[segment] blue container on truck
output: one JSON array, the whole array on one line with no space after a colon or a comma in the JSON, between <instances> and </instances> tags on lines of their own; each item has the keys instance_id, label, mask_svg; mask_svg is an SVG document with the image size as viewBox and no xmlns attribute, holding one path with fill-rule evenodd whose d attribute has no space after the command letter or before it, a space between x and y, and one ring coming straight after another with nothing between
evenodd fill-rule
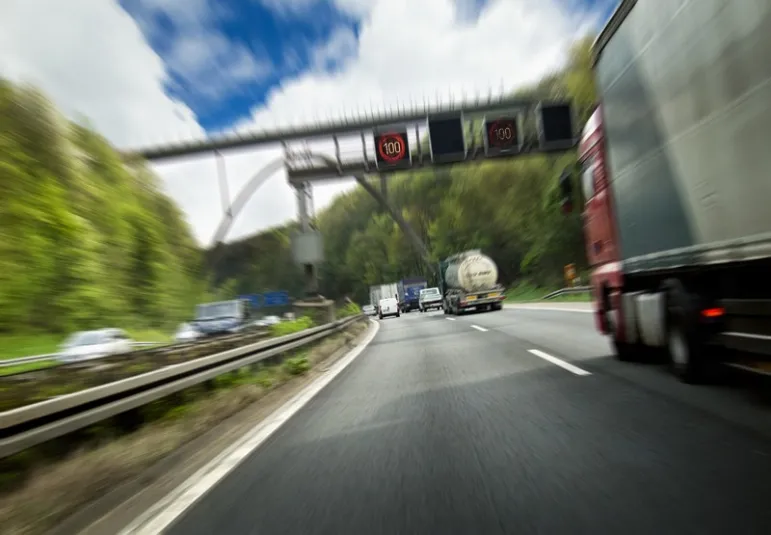
<instances>
[{"instance_id":1,"label":"blue container on truck","mask_svg":"<svg viewBox=\"0 0 771 535\"><path fill-rule=\"evenodd\" d=\"M419 308L419 300L420 290L428 287L426 279L422 277L409 277L398 282L398 292L401 309L406 312Z\"/></svg>"}]
</instances>

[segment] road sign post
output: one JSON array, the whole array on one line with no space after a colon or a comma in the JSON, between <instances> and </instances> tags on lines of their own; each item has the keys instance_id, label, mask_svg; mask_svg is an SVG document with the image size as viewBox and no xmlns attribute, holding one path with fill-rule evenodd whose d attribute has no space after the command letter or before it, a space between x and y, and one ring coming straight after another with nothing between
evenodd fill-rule
<instances>
[{"instance_id":1,"label":"road sign post","mask_svg":"<svg viewBox=\"0 0 771 535\"><path fill-rule=\"evenodd\" d=\"M571 263L564 266L564 274L566 282L567 287L574 287L577 276L576 273L575 264Z\"/></svg>"}]
</instances>

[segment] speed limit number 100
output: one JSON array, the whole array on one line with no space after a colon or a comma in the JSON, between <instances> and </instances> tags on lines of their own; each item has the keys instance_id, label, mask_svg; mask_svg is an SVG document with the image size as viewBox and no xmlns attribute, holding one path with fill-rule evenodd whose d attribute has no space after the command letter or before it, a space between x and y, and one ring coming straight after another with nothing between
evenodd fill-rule
<instances>
[{"instance_id":1,"label":"speed limit number 100","mask_svg":"<svg viewBox=\"0 0 771 535\"><path fill-rule=\"evenodd\" d=\"M408 149L405 133L388 133L376 136L376 145L377 159L379 163L388 164L396 164L408 158Z\"/></svg>"},{"instance_id":2,"label":"speed limit number 100","mask_svg":"<svg viewBox=\"0 0 771 535\"><path fill-rule=\"evenodd\" d=\"M518 146L517 124L514 120L500 120L489 123L487 131L488 139L488 146L501 149L513 148Z\"/></svg>"}]
</instances>

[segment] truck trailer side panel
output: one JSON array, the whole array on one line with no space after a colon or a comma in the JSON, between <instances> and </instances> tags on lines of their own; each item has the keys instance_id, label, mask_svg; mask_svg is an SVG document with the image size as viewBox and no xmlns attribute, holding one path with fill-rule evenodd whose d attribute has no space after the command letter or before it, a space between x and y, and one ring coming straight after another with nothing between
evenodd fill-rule
<instances>
[{"instance_id":1,"label":"truck trailer side panel","mask_svg":"<svg viewBox=\"0 0 771 535\"><path fill-rule=\"evenodd\" d=\"M624 273L743 260L771 256L771 210L767 209L771 193L771 150L765 142L771 121L771 63L767 55L771 50L771 3L766 0L736 0L727 4L721 0L640 0L623 2L617 13L621 20L610 24L598 42L597 83L601 95L610 170Z\"/></svg>"}]
</instances>

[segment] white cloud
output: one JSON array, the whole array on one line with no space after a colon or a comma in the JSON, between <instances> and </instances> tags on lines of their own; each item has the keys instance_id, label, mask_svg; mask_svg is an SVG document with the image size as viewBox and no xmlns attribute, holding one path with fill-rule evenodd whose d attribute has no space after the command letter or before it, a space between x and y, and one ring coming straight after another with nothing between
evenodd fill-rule
<instances>
[{"instance_id":1,"label":"white cloud","mask_svg":"<svg viewBox=\"0 0 771 535\"><path fill-rule=\"evenodd\" d=\"M161 14L173 22L175 32L170 51L164 57L167 68L183 81L183 85L191 93L213 99L224 99L239 91L244 84L263 80L271 74L274 68L267 54L263 50L253 51L243 43L232 42L220 31L216 29L216 22L232 15L223 5L212 0L187 0L183 2L171 0L135 0L134 12L146 34L155 39L168 40L167 28L158 23Z\"/></svg>"},{"instance_id":2,"label":"white cloud","mask_svg":"<svg viewBox=\"0 0 771 535\"><path fill-rule=\"evenodd\" d=\"M483 90L503 85L510 90L532 81L561 64L569 44L597 21L559 8L566 0L493 0L475 21L459 21L452 0L335 0L338 5L364 18L358 39L345 27L334 33L332 39L314 52L316 66L334 63L339 67L334 74L325 74L316 68L284 83L269 94L266 106L256 109L248 125L264 127L301 119L310 123L317 117L369 107L371 102L388 104L441 93ZM0 70L13 78L31 80L42 86L66 112L86 114L95 126L120 147L146 146L151 141L175 142L183 131L186 138L199 136L202 131L190 109L164 95L163 88L168 79L161 61L144 40L137 24L152 31L150 19L133 20L114 3L106 0L4 0L0 5ZM160 163L156 167L170 193L186 211L200 241L208 244L221 216L215 159L208 155L179 163ZM243 211L230 235L232 239L287 220L295 216L295 198L282 172L264 186ZM141 0L146 9L162 9L192 30L204 26L213 6L207 0ZM231 198L250 176L279 153L274 149L226 155ZM195 46L178 41L176 60L189 72L196 72L201 57ZM315 189L317 209L327 203L341 188L338 184ZM246 75L254 67L245 62L235 71ZM217 53L216 45L208 51L210 61ZM183 68L172 62L166 68Z\"/></svg>"},{"instance_id":3,"label":"white cloud","mask_svg":"<svg viewBox=\"0 0 771 535\"><path fill-rule=\"evenodd\" d=\"M318 47L313 51L311 64L314 69L323 71L336 69L340 63L352 58L356 56L358 43L355 33L350 28L344 27L339 27L331 36L326 43Z\"/></svg>"},{"instance_id":4,"label":"white cloud","mask_svg":"<svg viewBox=\"0 0 771 535\"><path fill-rule=\"evenodd\" d=\"M273 67L269 60L256 58L253 53L242 44L233 44L221 33L202 30L186 34L174 41L171 52L166 58L168 68L183 79L194 94L206 96L213 99L222 99L238 91L242 84L262 80L271 74Z\"/></svg>"},{"instance_id":5,"label":"white cloud","mask_svg":"<svg viewBox=\"0 0 771 535\"><path fill-rule=\"evenodd\" d=\"M252 0L261 4L267 8L280 15L289 17L306 14L311 9L321 4L331 4L340 11L349 15L357 17L363 17L368 14L372 6L377 0Z\"/></svg>"},{"instance_id":6,"label":"white cloud","mask_svg":"<svg viewBox=\"0 0 771 535\"><path fill-rule=\"evenodd\" d=\"M168 97L162 89L167 78L162 61L146 43L134 20L116 4L99 0L75 0L64 2L53 0L3 0L0 4L0 73L11 80L30 82L45 90L61 109L70 116L83 115L89 118L94 127L119 146L133 146L204 135L194 115L187 106Z\"/></svg>"}]
</instances>

